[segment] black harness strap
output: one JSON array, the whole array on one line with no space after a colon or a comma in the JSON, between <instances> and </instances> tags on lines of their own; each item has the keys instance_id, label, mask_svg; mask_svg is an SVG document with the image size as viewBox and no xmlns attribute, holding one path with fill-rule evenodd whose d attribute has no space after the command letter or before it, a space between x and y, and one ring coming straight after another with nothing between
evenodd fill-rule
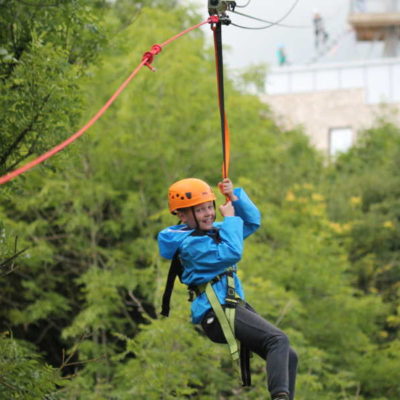
<instances>
[{"instance_id":1,"label":"black harness strap","mask_svg":"<svg viewBox=\"0 0 400 400\"><path fill-rule=\"evenodd\" d=\"M250 365L251 351L246 347L241 344L240 349L240 365L242 381L242 385L245 386L251 386L251 374Z\"/></svg>"},{"instance_id":2,"label":"black harness strap","mask_svg":"<svg viewBox=\"0 0 400 400\"><path fill-rule=\"evenodd\" d=\"M170 301L176 277L178 276L180 280L182 275L183 267L179 259L179 253L180 252L176 251L171 262L170 268L168 274L166 285L163 296L162 301L162 306L161 315L168 317L170 310Z\"/></svg>"}]
</instances>

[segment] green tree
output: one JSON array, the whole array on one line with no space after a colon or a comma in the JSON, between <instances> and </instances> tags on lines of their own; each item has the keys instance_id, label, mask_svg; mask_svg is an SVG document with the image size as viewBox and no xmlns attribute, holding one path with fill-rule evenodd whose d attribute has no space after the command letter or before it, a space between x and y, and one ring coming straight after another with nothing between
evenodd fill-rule
<instances>
[{"instance_id":1,"label":"green tree","mask_svg":"<svg viewBox=\"0 0 400 400\"><path fill-rule=\"evenodd\" d=\"M395 398L399 392L398 382L391 373L394 365L400 365L400 361L393 349L398 348L400 323L399 312L399 299L398 284L400 276L399 255L399 178L397 173L399 165L399 147L400 129L385 121L380 121L377 126L364 132L357 146L340 158L330 171L327 189L329 200L329 211L332 218L348 226L345 243L351 267L349 273L354 286L367 295L372 294L381 298L386 304L386 311L379 321L379 331L372 336L372 346L365 354L363 361L358 368L366 394L371 395L379 388L379 393L388 398Z\"/></svg>"},{"instance_id":2,"label":"green tree","mask_svg":"<svg viewBox=\"0 0 400 400\"><path fill-rule=\"evenodd\" d=\"M0 2L0 89L2 93L0 101L0 119L2 130L0 141L0 174L11 171L21 162L33 155L43 152L66 137L77 125L80 116L81 100L79 93L77 80L85 71L87 65L95 59L105 40L105 36L100 27L101 3L87 0L76 0L41 2L8 0Z\"/></svg>"},{"instance_id":3,"label":"green tree","mask_svg":"<svg viewBox=\"0 0 400 400\"><path fill-rule=\"evenodd\" d=\"M3 399L14 399L35 400L40 398L53 399L58 385L60 386L62 382L60 375L60 371L44 363L41 358L35 351L34 347L26 342L21 342L7 337L3 332L0 336L0 397Z\"/></svg>"}]
</instances>

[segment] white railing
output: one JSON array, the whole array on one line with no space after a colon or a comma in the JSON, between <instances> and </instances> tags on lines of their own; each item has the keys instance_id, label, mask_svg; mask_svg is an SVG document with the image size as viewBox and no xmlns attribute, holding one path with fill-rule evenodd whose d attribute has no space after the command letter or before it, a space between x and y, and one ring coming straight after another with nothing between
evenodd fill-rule
<instances>
[{"instance_id":1,"label":"white railing","mask_svg":"<svg viewBox=\"0 0 400 400\"><path fill-rule=\"evenodd\" d=\"M400 0L351 0L350 7L350 13L381 13L400 12Z\"/></svg>"},{"instance_id":2,"label":"white railing","mask_svg":"<svg viewBox=\"0 0 400 400\"><path fill-rule=\"evenodd\" d=\"M366 97L364 101L368 104L375 104L383 102L388 103L400 103L400 58L384 59L366 61L304 66L292 66L276 68L272 68L267 75L266 84L266 93L270 95L287 94L322 91L360 88L364 89Z\"/></svg>"}]
</instances>

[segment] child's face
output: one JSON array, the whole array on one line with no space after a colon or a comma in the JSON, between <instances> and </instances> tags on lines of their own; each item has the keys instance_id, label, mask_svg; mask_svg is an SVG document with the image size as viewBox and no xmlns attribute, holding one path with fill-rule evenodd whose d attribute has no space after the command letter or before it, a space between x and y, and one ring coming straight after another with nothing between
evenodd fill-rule
<instances>
[{"instance_id":1,"label":"child's face","mask_svg":"<svg viewBox=\"0 0 400 400\"><path fill-rule=\"evenodd\" d=\"M194 229L197 228L196 220L193 215L194 212L199 225L199 229L204 230L209 230L213 228L213 222L215 221L216 215L213 201L209 201L193 207L193 211L192 213L192 209L186 209L177 213L183 223L187 224L190 228Z\"/></svg>"}]
</instances>

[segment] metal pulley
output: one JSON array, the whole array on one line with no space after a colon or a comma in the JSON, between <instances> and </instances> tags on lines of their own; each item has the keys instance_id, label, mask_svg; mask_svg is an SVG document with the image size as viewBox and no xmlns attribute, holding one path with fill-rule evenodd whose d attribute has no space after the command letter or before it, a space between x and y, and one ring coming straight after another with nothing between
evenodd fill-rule
<instances>
[{"instance_id":1,"label":"metal pulley","mask_svg":"<svg viewBox=\"0 0 400 400\"><path fill-rule=\"evenodd\" d=\"M234 10L236 6L236 2L235 1L227 0L208 0L208 7L209 15L217 15L221 17L226 17L225 11L229 11L235 11Z\"/></svg>"}]
</instances>

